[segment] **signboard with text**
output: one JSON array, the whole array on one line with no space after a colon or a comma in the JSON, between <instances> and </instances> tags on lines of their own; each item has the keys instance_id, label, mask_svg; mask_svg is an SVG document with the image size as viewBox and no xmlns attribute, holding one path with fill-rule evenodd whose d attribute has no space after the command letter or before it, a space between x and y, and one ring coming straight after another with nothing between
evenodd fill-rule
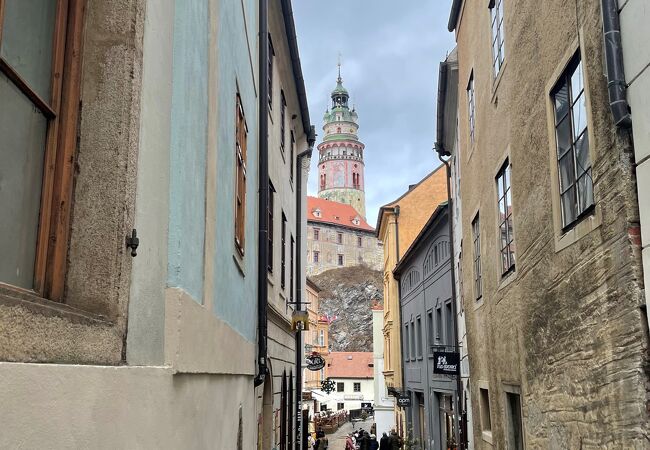
<instances>
[{"instance_id":1,"label":"signboard with text","mask_svg":"<svg viewBox=\"0 0 650 450\"><path fill-rule=\"evenodd\" d=\"M433 371L435 374L458 375L460 370L460 354L456 352L434 352L434 367Z\"/></svg>"},{"instance_id":2,"label":"signboard with text","mask_svg":"<svg viewBox=\"0 0 650 450\"><path fill-rule=\"evenodd\" d=\"M411 398L408 396L400 396L395 400L397 400L397 404L399 407L406 408L411 406Z\"/></svg>"}]
</instances>

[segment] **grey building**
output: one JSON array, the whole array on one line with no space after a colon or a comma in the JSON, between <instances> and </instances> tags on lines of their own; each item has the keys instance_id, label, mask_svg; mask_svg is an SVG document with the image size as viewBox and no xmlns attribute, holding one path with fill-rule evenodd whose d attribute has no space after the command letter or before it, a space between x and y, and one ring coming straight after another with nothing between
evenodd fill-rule
<instances>
[{"instance_id":1,"label":"grey building","mask_svg":"<svg viewBox=\"0 0 650 450\"><path fill-rule=\"evenodd\" d=\"M401 316L402 350L404 373L404 394L411 398L411 406L406 408L407 427L413 438L419 441L423 450L439 450L456 447L457 433L455 424L456 376L434 374L434 351L457 352L453 315L448 214L447 202L437 207L429 220L397 266L394 273L399 282Z\"/></svg>"}]
</instances>

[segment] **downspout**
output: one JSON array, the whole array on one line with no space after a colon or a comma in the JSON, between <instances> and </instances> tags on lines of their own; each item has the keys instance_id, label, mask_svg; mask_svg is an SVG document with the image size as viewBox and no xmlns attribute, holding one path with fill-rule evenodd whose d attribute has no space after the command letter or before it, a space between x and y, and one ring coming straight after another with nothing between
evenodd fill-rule
<instances>
[{"instance_id":1,"label":"downspout","mask_svg":"<svg viewBox=\"0 0 650 450\"><path fill-rule=\"evenodd\" d=\"M395 267L397 267L400 261L399 248L399 220L400 208L397 204L392 211L395 217L395 238L396 260ZM404 352L404 339L400 337L400 348L399 363L402 368L401 373L401 391L404 392L406 387L405 381ZM403 328L402 323L402 313L401 290L400 282L398 280L398 305L399 317L398 321L399 327L398 336L401 336ZM400 430L401 434L404 432ZM406 336L407 340L408 336Z\"/></svg>"},{"instance_id":2,"label":"downspout","mask_svg":"<svg viewBox=\"0 0 650 450\"><path fill-rule=\"evenodd\" d=\"M267 277L268 259L268 207L269 187L268 164L268 50L269 46L268 17L268 0L259 0L259 74L258 78L259 90L259 132L258 136L259 146L259 168L258 220L259 224L258 233L258 323L257 337L258 341L257 372L254 381L254 386L258 387L263 383L268 372L267 359L267 349L268 321L267 313L268 291Z\"/></svg>"},{"instance_id":3,"label":"downspout","mask_svg":"<svg viewBox=\"0 0 650 450\"><path fill-rule=\"evenodd\" d=\"M617 127L628 128L632 127L630 108L626 98L627 85L625 81L620 23L617 0L601 0L602 7L604 48L606 65L610 108L614 118L614 122Z\"/></svg>"},{"instance_id":4,"label":"downspout","mask_svg":"<svg viewBox=\"0 0 650 450\"><path fill-rule=\"evenodd\" d=\"M450 247L450 261L451 265L450 270L451 275L452 307L456 342L455 349L460 352L459 339L459 330L455 272L454 243L454 217L453 213L454 209L453 199L451 193L451 167L448 159L443 159L444 155L450 157L451 153L444 147L444 108L446 100L446 94L448 78L448 62L440 62L438 90L436 140L435 149L441 162L446 166L447 180L448 207L448 216ZM467 448L467 438L466 433L461 433L461 425L465 430L465 413L462 408L463 388L459 366L459 373L457 377L456 414L456 435L460 450Z\"/></svg>"},{"instance_id":5,"label":"downspout","mask_svg":"<svg viewBox=\"0 0 650 450\"><path fill-rule=\"evenodd\" d=\"M295 264L296 276L294 277L296 297L295 295L296 308L298 311L302 310L303 303L302 266L302 256L303 252L302 245L302 217L303 195L302 187L303 159L310 160L316 138L315 128L312 124L309 129L309 133L307 137L308 145L308 149L298 154L296 158L296 249ZM300 436L300 440L296 439L294 443L294 450L300 450L302 447L302 442L305 438L299 428L302 424L302 412L301 408L302 396L302 361L304 357L304 348L302 344L302 330L297 330L295 338L296 392L295 436Z\"/></svg>"}]
</instances>

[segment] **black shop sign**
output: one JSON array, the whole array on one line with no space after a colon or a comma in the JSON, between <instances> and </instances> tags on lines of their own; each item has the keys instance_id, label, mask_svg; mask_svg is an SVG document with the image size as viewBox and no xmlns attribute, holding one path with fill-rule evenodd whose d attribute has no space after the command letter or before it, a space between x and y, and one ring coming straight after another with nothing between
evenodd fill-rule
<instances>
[{"instance_id":1,"label":"black shop sign","mask_svg":"<svg viewBox=\"0 0 650 450\"><path fill-rule=\"evenodd\" d=\"M406 408L411 406L411 400L410 396L401 396L401 395L396 399L398 407Z\"/></svg>"},{"instance_id":2,"label":"black shop sign","mask_svg":"<svg viewBox=\"0 0 650 450\"><path fill-rule=\"evenodd\" d=\"M460 354L456 352L434 352L434 368L433 372L436 374L459 375L460 371Z\"/></svg>"}]
</instances>

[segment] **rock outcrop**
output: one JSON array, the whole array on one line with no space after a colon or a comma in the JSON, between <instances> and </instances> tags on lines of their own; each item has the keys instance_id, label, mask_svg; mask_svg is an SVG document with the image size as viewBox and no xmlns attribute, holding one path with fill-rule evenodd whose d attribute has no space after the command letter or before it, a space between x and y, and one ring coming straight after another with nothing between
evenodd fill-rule
<instances>
[{"instance_id":1,"label":"rock outcrop","mask_svg":"<svg viewBox=\"0 0 650 450\"><path fill-rule=\"evenodd\" d=\"M329 341L331 351L352 351L367 352L372 351L372 324L371 305L374 300L382 301L383 295L382 273L364 266L333 269L311 278L322 289L320 296L320 313L335 319L330 324Z\"/></svg>"}]
</instances>

